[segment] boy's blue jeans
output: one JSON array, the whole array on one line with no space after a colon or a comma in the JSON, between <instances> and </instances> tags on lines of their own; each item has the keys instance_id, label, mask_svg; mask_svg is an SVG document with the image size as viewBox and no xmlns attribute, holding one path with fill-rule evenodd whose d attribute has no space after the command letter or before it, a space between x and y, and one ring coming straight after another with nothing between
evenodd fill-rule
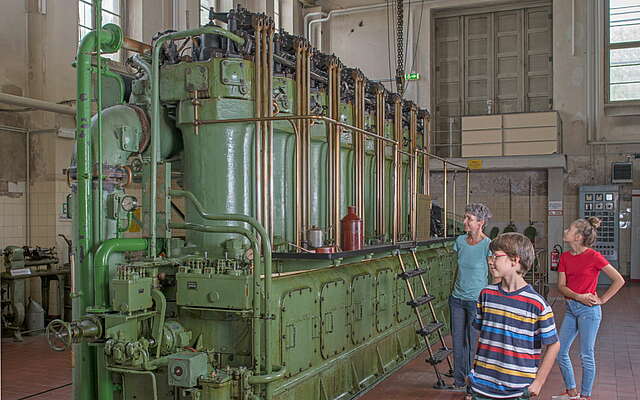
<instances>
[{"instance_id":1,"label":"boy's blue jeans","mask_svg":"<svg viewBox=\"0 0 640 400\"><path fill-rule=\"evenodd\" d=\"M469 301L450 296L449 300L453 348L454 352L454 386L466 386L465 382L466 378L470 372L475 352L479 332L473 328L472 323L476 315L476 301Z\"/></svg>"},{"instance_id":2,"label":"boy's blue jeans","mask_svg":"<svg viewBox=\"0 0 640 400\"><path fill-rule=\"evenodd\" d=\"M595 343L602 316L600 305L594 306L587 306L575 300L566 300L566 312L559 333L559 339L561 347L557 358L564 382L567 389L573 389L577 387L572 364L569 355L569 351L572 344L578 334L580 335L580 355L582 367L581 395L590 397L596 374L596 366L594 352Z\"/></svg>"}]
</instances>

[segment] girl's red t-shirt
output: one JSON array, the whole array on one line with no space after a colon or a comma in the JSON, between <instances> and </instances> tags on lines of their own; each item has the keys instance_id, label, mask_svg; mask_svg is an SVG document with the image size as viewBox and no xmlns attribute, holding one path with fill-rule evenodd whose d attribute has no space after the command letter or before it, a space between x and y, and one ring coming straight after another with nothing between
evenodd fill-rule
<instances>
[{"instance_id":1,"label":"girl's red t-shirt","mask_svg":"<svg viewBox=\"0 0 640 400\"><path fill-rule=\"evenodd\" d=\"M579 254L573 255L568 251L561 254L558 271L566 273L566 286L574 292L580 294L591 293L595 294L599 274L602 269L610 263L605 257L597 251L590 248Z\"/></svg>"}]
</instances>

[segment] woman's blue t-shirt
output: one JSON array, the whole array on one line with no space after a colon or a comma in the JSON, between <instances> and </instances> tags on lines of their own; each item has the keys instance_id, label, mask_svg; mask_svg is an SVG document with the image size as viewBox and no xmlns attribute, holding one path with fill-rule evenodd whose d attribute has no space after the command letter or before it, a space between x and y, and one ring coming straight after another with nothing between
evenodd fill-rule
<instances>
[{"instance_id":1,"label":"woman's blue t-shirt","mask_svg":"<svg viewBox=\"0 0 640 400\"><path fill-rule=\"evenodd\" d=\"M488 269L487 256L490 254L489 247L491 240L487 237L480 242L474 245L469 245L467 241L467 233L456 238L453 248L458 253L458 270L457 277L452 294L452 296L462 300L477 301L481 290L488 285Z\"/></svg>"}]
</instances>

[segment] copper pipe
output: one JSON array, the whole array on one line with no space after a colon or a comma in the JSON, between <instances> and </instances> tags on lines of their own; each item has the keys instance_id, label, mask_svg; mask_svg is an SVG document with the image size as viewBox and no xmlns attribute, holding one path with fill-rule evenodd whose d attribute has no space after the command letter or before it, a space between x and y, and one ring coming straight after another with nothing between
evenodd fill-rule
<instances>
[{"instance_id":1,"label":"copper pipe","mask_svg":"<svg viewBox=\"0 0 640 400\"><path fill-rule=\"evenodd\" d=\"M267 121L268 135L268 154L269 158L267 164L268 168L269 206L269 225L271 229L271 241L273 244L274 230L274 193L273 170L273 162L269 161L269 160L273 160L273 124L271 121ZM273 116L273 110L271 105L273 82L273 46L274 26L270 23L268 30L268 53L266 54L267 62L267 74L268 78L267 91L268 96L265 101L266 115L270 117Z\"/></svg>"},{"instance_id":2,"label":"copper pipe","mask_svg":"<svg viewBox=\"0 0 640 400\"><path fill-rule=\"evenodd\" d=\"M302 154L303 144L299 135L296 139L296 172L295 170L296 202L298 205L295 209L296 214L295 235L295 243L298 248L302 239L301 237L302 211L304 207L303 192L302 172L303 164L303 158ZM302 52L300 42L300 40L296 40L296 110L298 114L303 114L303 84L301 74L303 68L302 61ZM302 132L302 120L300 120L295 122L295 126Z\"/></svg>"},{"instance_id":3,"label":"copper pipe","mask_svg":"<svg viewBox=\"0 0 640 400\"><path fill-rule=\"evenodd\" d=\"M470 169L467 169L466 174L466 205L469 205L470 201Z\"/></svg>"},{"instance_id":4,"label":"copper pipe","mask_svg":"<svg viewBox=\"0 0 640 400\"><path fill-rule=\"evenodd\" d=\"M215 120L203 120L188 122L190 124L196 124L201 125L223 123L241 123L270 120L271 121L298 120L319 120L342 128L348 130L355 130L365 135L388 143L392 145L398 144L395 140L387 138L342 122L333 119L325 116L313 115L302 116L300 115L289 115L287 116L279 116L256 118L235 118ZM422 150L418 149L417 152L426 153ZM449 164L455 165L457 164L450 163Z\"/></svg>"},{"instance_id":5,"label":"copper pipe","mask_svg":"<svg viewBox=\"0 0 640 400\"><path fill-rule=\"evenodd\" d=\"M341 127L331 123L330 128L330 135L332 139L330 146L330 154L332 154L332 167L330 171L333 176L332 207L332 224L334 228L334 238L336 246L340 246L341 233L340 230L340 196L341 192L340 165L340 154L341 148L340 143ZM329 109L330 113L330 118L337 120L340 114L340 73L341 67L337 58L334 58L331 62L329 81L330 92L329 95L330 105Z\"/></svg>"},{"instance_id":6,"label":"copper pipe","mask_svg":"<svg viewBox=\"0 0 640 400\"><path fill-rule=\"evenodd\" d=\"M423 170L424 190L424 194L430 196L431 192L430 181L430 171L429 166L430 162L430 158L428 154L423 154ZM427 153L431 152L430 151L431 139L431 117L424 118L423 127L424 130L423 135L423 147L427 149Z\"/></svg>"},{"instance_id":7,"label":"copper pipe","mask_svg":"<svg viewBox=\"0 0 640 400\"><path fill-rule=\"evenodd\" d=\"M394 215L393 222L393 243L396 243L399 239L399 234L402 227L402 217L403 213L402 208L402 200L401 196L402 190L402 185L401 181L402 177L402 167L403 163L401 155L400 157L403 139L402 124L402 107L401 98L397 95L395 95L394 106L394 138L397 144L395 147L394 156L394 198L393 211Z\"/></svg>"},{"instance_id":8,"label":"copper pipe","mask_svg":"<svg viewBox=\"0 0 640 400\"><path fill-rule=\"evenodd\" d=\"M410 112L410 128L409 126L410 137L409 152L415 156L410 159L410 197L409 208L411 240L416 240L417 208L417 177L418 159L417 154L415 151L417 147L417 109L415 105L412 105Z\"/></svg>"},{"instance_id":9,"label":"copper pipe","mask_svg":"<svg viewBox=\"0 0 640 400\"><path fill-rule=\"evenodd\" d=\"M269 146L268 142L269 138L268 127L264 119L262 122L262 153L261 160L263 174L262 172L263 202L263 212L265 223L265 227L272 243L273 239L270 215L269 209L270 205L269 181L268 176L268 160L267 155L269 151ZM261 69L262 81L262 96L260 100L261 116L268 116L266 110L265 104L271 98L271 94L268 88L268 84L269 78L266 71L267 67L267 26L264 26L260 36L262 50L260 54L260 61L259 68Z\"/></svg>"},{"instance_id":10,"label":"copper pipe","mask_svg":"<svg viewBox=\"0 0 640 400\"><path fill-rule=\"evenodd\" d=\"M452 188L452 210L451 215L452 213L453 230L453 234L456 236L457 232L455 224L455 218L457 210L456 209L456 197L457 171L455 170L453 171Z\"/></svg>"},{"instance_id":11,"label":"copper pipe","mask_svg":"<svg viewBox=\"0 0 640 400\"><path fill-rule=\"evenodd\" d=\"M261 146L262 128L262 123L260 118L262 117L262 107L261 103L262 95L262 88L261 84L262 78L262 71L259 67L261 60L262 47L261 46L261 36L262 26L259 22L256 27L255 43L254 72L255 108L255 112L256 118L254 119L255 125L254 151L255 165L255 207L256 217L264 228L265 224L263 213L263 202L262 171L262 150ZM193 121L197 124L199 121Z\"/></svg>"},{"instance_id":12,"label":"copper pipe","mask_svg":"<svg viewBox=\"0 0 640 400\"><path fill-rule=\"evenodd\" d=\"M151 52L151 46L143 42L141 42L131 38L125 37L123 41L123 48L128 50L142 54L146 52Z\"/></svg>"},{"instance_id":13,"label":"copper pipe","mask_svg":"<svg viewBox=\"0 0 640 400\"><path fill-rule=\"evenodd\" d=\"M383 141L376 140L376 216L377 214L376 229L377 235L383 238L386 234L386 226L385 212L386 208L384 204L385 198L384 192L385 188L384 184L385 180L385 146ZM376 93L376 129L378 136L384 137L385 107L384 90L379 86Z\"/></svg>"},{"instance_id":14,"label":"copper pipe","mask_svg":"<svg viewBox=\"0 0 640 400\"><path fill-rule=\"evenodd\" d=\"M354 197L354 201L358 213L363 223L363 230L365 225L364 200L364 146L363 135L355 130L352 134L352 147L354 155L354 185L353 189ZM355 97L353 106L355 126L361 129L364 128L364 76L359 70L355 70L352 75L355 85Z\"/></svg>"},{"instance_id":15,"label":"copper pipe","mask_svg":"<svg viewBox=\"0 0 640 400\"><path fill-rule=\"evenodd\" d=\"M444 230L444 237L447 237L447 222L448 224L447 217L447 165L446 161L442 160L443 162L443 192L444 202L443 200L444 205L443 216L442 215Z\"/></svg>"}]
</instances>

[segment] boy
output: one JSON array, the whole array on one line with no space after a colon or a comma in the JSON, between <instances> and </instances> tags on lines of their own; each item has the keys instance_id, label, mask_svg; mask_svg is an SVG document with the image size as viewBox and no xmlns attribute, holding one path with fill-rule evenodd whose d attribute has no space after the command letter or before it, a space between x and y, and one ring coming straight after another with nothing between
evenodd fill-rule
<instances>
[{"instance_id":1,"label":"boy","mask_svg":"<svg viewBox=\"0 0 640 400\"><path fill-rule=\"evenodd\" d=\"M500 283L488 286L482 290L477 303L477 314L473 324L476 329L480 331L478 345L473 368L469 378L474 400L497 399L523 399L538 395L548 376L560 347L551 308L546 302L523 278L534 262L535 256L532 244L524 235L517 233L507 233L499 236L491 242L489 249L493 253L488 258L490 272L495 279L502 279ZM542 345L548 346L542 358Z\"/></svg>"}]
</instances>

